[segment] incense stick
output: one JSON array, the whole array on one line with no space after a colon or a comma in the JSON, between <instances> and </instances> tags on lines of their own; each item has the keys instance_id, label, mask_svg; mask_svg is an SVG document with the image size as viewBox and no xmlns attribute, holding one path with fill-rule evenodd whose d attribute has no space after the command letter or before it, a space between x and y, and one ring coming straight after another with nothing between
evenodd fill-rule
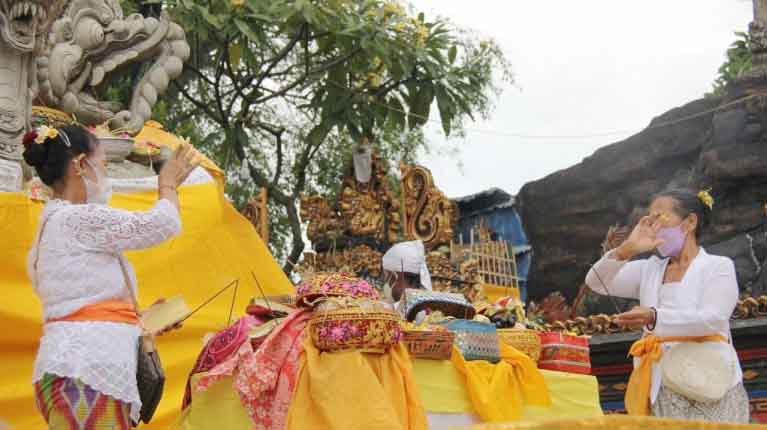
<instances>
[{"instance_id":1,"label":"incense stick","mask_svg":"<svg viewBox=\"0 0 767 430\"><path fill-rule=\"evenodd\" d=\"M606 294L605 294L610 300L616 311L616 314L620 314L621 312L613 296L610 294L606 284L604 282L598 272L594 264L593 265L592 263L591 268L593 270L604 289Z\"/></svg>"},{"instance_id":2,"label":"incense stick","mask_svg":"<svg viewBox=\"0 0 767 430\"><path fill-rule=\"evenodd\" d=\"M232 281L196 308L190 312L177 323L181 323L189 318L215 299L233 285L237 284L240 280L238 279Z\"/></svg>"},{"instance_id":3,"label":"incense stick","mask_svg":"<svg viewBox=\"0 0 767 430\"><path fill-rule=\"evenodd\" d=\"M273 313L273 310L268 299L263 290L254 272L252 271L251 270L251 274L266 304L270 311L270 313Z\"/></svg>"},{"instance_id":4,"label":"incense stick","mask_svg":"<svg viewBox=\"0 0 767 430\"><path fill-rule=\"evenodd\" d=\"M234 306L236 301L238 290L239 285L239 281L238 279L235 283L235 284L232 301L230 307L229 315L228 319L227 326L231 325L232 318Z\"/></svg>"}]
</instances>

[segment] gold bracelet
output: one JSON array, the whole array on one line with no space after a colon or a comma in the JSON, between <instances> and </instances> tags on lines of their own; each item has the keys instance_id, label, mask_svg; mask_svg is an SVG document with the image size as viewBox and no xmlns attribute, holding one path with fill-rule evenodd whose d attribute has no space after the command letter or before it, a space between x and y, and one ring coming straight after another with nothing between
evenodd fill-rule
<instances>
[{"instance_id":1,"label":"gold bracelet","mask_svg":"<svg viewBox=\"0 0 767 430\"><path fill-rule=\"evenodd\" d=\"M161 185L163 186L159 186L159 190L166 188L170 189L175 192L177 191L177 188L175 186L165 185Z\"/></svg>"}]
</instances>

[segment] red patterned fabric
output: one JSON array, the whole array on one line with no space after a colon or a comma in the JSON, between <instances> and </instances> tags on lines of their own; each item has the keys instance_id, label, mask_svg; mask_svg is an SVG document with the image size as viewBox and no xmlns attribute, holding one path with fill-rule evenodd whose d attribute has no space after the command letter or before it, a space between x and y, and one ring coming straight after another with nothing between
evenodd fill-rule
<instances>
[{"instance_id":1,"label":"red patterned fabric","mask_svg":"<svg viewBox=\"0 0 767 430\"><path fill-rule=\"evenodd\" d=\"M246 315L229 327L216 334L205 346L200 354L188 379L184 397L182 405L182 409L187 408L191 402L191 392L190 385L191 375L208 371L220 364L233 355L248 339L249 330L255 325L260 324L261 320L250 315Z\"/></svg>"},{"instance_id":2,"label":"red patterned fabric","mask_svg":"<svg viewBox=\"0 0 767 430\"><path fill-rule=\"evenodd\" d=\"M255 352L249 342L243 343L235 354L211 370L199 380L195 390L204 390L217 381L228 375L234 375L234 387L240 395L241 401L255 425L254 428L261 430L285 430L286 420L293 392L296 386L300 355L306 326L312 314L311 310L302 310L293 313L269 335Z\"/></svg>"}]
</instances>

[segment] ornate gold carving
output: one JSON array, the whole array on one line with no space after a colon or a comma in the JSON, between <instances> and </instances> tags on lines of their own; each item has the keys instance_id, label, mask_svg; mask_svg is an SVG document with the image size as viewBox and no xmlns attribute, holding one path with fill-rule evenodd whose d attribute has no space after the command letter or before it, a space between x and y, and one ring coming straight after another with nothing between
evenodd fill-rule
<instances>
[{"instance_id":1,"label":"ornate gold carving","mask_svg":"<svg viewBox=\"0 0 767 430\"><path fill-rule=\"evenodd\" d=\"M248 203L242 211L243 214L254 226L264 242L268 242L269 240L268 205L268 191L263 187L260 192L252 199Z\"/></svg>"},{"instance_id":2,"label":"ornate gold carving","mask_svg":"<svg viewBox=\"0 0 767 430\"><path fill-rule=\"evenodd\" d=\"M382 254L366 245L360 245L355 247L336 252L332 251L321 253L308 253L304 254L305 260L305 265L311 267L311 270L317 272L332 272L344 270L352 271L358 275L373 278L379 278L381 275L381 262Z\"/></svg>"},{"instance_id":3,"label":"ornate gold carving","mask_svg":"<svg viewBox=\"0 0 767 430\"><path fill-rule=\"evenodd\" d=\"M423 166L412 166L402 163L400 167L402 178L402 188L405 211L405 236L409 239L415 239L422 240L427 249L433 249L441 245L449 244L453 237L453 226L457 213L455 206L434 184L431 172Z\"/></svg>"}]
</instances>

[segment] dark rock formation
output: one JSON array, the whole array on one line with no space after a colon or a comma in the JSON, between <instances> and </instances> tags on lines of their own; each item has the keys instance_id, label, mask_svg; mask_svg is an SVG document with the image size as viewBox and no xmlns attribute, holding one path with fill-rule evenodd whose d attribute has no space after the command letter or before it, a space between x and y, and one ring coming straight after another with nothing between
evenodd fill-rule
<instances>
[{"instance_id":1,"label":"dark rock formation","mask_svg":"<svg viewBox=\"0 0 767 430\"><path fill-rule=\"evenodd\" d=\"M716 201L710 226L704 233L703 244L713 252L732 257L736 261L741 289L748 292L762 292L766 290L767 275L763 269L767 258L767 234L763 228L765 218L763 205L767 198L767 107L766 98L757 97L731 105L737 94L728 99L702 99L672 110L653 120L647 129L625 140L600 149L579 164L525 185L516 198L534 253L533 264L528 283L529 298L539 299L553 291L560 291L570 299L574 297L589 267L600 255L600 244L609 226L618 223L626 224L646 207L652 194L671 187L711 188Z\"/></svg>"}]
</instances>

